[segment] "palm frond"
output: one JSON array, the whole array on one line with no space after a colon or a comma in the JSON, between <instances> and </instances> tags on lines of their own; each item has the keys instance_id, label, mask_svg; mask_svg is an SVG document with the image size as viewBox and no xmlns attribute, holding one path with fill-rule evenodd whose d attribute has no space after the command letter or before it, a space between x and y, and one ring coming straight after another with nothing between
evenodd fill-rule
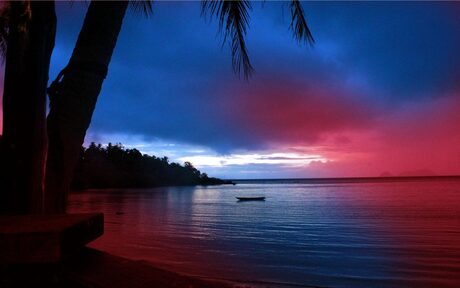
<instances>
[{"instance_id":1,"label":"palm frond","mask_svg":"<svg viewBox=\"0 0 460 288\"><path fill-rule=\"evenodd\" d=\"M246 79L249 78L254 70L250 61L246 44L245 39L249 22L249 16L248 12L251 8L249 1L241 0L232 1L230 0L220 0L218 1L206 0L202 2L202 14L206 14L209 10L212 17L215 16L219 21L219 31L224 33L224 39L223 44L230 40L230 44L232 56L232 65L234 72L240 75L242 70Z\"/></svg>"},{"instance_id":2,"label":"palm frond","mask_svg":"<svg viewBox=\"0 0 460 288\"><path fill-rule=\"evenodd\" d=\"M3 62L6 56L7 49L8 35L8 29L6 25L5 27L5 24L1 18L0 20L0 57L2 62Z\"/></svg>"},{"instance_id":3,"label":"palm frond","mask_svg":"<svg viewBox=\"0 0 460 288\"><path fill-rule=\"evenodd\" d=\"M291 16L291 21L290 28L293 32L293 36L299 43L303 43L313 45L315 41L308 26L307 22L305 18L303 9L301 4L299 0L293 0L290 2Z\"/></svg>"},{"instance_id":4,"label":"palm frond","mask_svg":"<svg viewBox=\"0 0 460 288\"><path fill-rule=\"evenodd\" d=\"M3 3L3 4L0 8L0 58L2 62L5 60L6 55L8 38L9 24L9 5L5 3Z\"/></svg>"},{"instance_id":5,"label":"palm frond","mask_svg":"<svg viewBox=\"0 0 460 288\"><path fill-rule=\"evenodd\" d=\"M143 1L139 0L131 0L129 8L136 14L140 14L146 16L146 17L150 16L153 12L153 1L151 0L147 0Z\"/></svg>"}]
</instances>

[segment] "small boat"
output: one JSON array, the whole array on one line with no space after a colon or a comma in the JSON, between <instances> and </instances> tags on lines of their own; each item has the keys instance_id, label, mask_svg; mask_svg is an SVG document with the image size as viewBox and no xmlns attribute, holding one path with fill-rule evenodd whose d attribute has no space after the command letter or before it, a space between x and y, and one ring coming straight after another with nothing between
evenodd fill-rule
<instances>
[{"instance_id":1,"label":"small boat","mask_svg":"<svg viewBox=\"0 0 460 288\"><path fill-rule=\"evenodd\" d=\"M235 197L240 201L264 201L266 197L264 196L241 196L239 197Z\"/></svg>"}]
</instances>

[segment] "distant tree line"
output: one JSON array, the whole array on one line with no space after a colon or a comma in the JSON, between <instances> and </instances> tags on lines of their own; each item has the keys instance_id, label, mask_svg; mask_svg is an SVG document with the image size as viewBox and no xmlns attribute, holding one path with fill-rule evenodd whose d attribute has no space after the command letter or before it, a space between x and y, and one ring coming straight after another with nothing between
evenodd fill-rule
<instances>
[{"instance_id":1,"label":"distant tree line","mask_svg":"<svg viewBox=\"0 0 460 288\"><path fill-rule=\"evenodd\" d=\"M170 163L168 157L159 157L142 154L139 150L126 148L121 144L102 146L93 142L86 148L82 147L78 164L76 169L72 185L72 189L104 188L142 188L159 186L184 185L210 185L229 184L231 182L212 177L208 177L207 173L202 173L197 169L190 162L186 162L182 165L172 162Z\"/></svg>"},{"instance_id":2,"label":"distant tree line","mask_svg":"<svg viewBox=\"0 0 460 288\"><path fill-rule=\"evenodd\" d=\"M78 164L79 156L104 81L108 75L109 67L127 9L147 15L152 13L152 1L90 1L82 26L68 63L63 67L49 87L49 70L56 39L57 19L55 11L55 1L0 1L0 58L5 61L3 93L3 143L0 167L0 191L7 191L0 202L0 214L65 213L75 168ZM232 57L232 66L236 74L242 72L247 80L254 70L248 54L245 38L249 26L251 2L247 0L237 1L222 0L217 1L203 0L202 5L202 14L218 20L220 30L224 35L224 43L230 44ZM300 43L313 44L314 40L306 21L301 2L297 0L291 0L287 6L291 13L290 27L296 40ZM45 108L49 97L49 109Z\"/></svg>"}]
</instances>

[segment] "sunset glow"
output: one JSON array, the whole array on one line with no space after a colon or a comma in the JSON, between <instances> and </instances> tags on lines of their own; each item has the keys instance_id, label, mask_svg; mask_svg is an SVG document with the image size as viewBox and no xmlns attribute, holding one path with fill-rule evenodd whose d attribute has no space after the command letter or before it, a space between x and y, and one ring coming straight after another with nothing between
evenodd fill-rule
<instances>
[{"instance_id":1,"label":"sunset glow","mask_svg":"<svg viewBox=\"0 0 460 288\"><path fill-rule=\"evenodd\" d=\"M305 7L316 41L315 47L299 46L286 31L282 3L272 3L265 8L254 4L247 46L257 72L247 82L232 74L230 52L225 47L221 50L215 27L199 17L198 4L182 2L174 4L159 1L155 7L159 12L147 20L128 17L124 26L85 143L93 141L102 143L117 142L145 153L179 162L189 161L208 174L226 178L283 177L330 177L428 174L433 175L460 175L460 129L460 100L459 72L460 27L457 5L452 3L362 3L358 5L306 2ZM50 80L54 78L69 56L83 17L85 6L58 3L58 16L61 23L52 60ZM136 77L129 76L136 70Z\"/></svg>"},{"instance_id":2,"label":"sunset glow","mask_svg":"<svg viewBox=\"0 0 460 288\"><path fill-rule=\"evenodd\" d=\"M0 1L0 120L0 288L33 287L115 287L212 288L249 287L460 288L460 1L252 1L248 0L158 1L90 1Z\"/></svg>"},{"instance_id":3,"label":"sunset glow","mask_svg":"<svg viewBox=\"0 0 460 288\"><path fill-rule=\"evenodd\" d=\"M293 153L273 153L264 155L256 154L236 154L228 156L194 156L178 158L184 162L188 161L193 163L200 168L208 166L215 167L220 167L228 165L236 165L259 164L277 164L296 167L300 167L305 166L315 161L318 161L323 163L329 161L319 155L304 155Z\"/></svg>"}]
</instances>

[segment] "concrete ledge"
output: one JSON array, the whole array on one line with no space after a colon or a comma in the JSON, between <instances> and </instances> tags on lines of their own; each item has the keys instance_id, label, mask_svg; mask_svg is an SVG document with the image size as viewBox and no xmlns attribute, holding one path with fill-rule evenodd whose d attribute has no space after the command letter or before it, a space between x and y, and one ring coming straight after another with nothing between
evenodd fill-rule
<instances>
[{"instance_id":1,"label":"concrete ledge","mask_svg":"<svg viewBox=\"0 0 460 288\"><path fill-rule=\"evenodd\" d=\"M102 213L87 213L83 214L41 215L26 215L0 216L0 264L48 263L59 262L63 255L79 249L103 234L104 230L104 218Z\"/></svg>"}]
</instances>

